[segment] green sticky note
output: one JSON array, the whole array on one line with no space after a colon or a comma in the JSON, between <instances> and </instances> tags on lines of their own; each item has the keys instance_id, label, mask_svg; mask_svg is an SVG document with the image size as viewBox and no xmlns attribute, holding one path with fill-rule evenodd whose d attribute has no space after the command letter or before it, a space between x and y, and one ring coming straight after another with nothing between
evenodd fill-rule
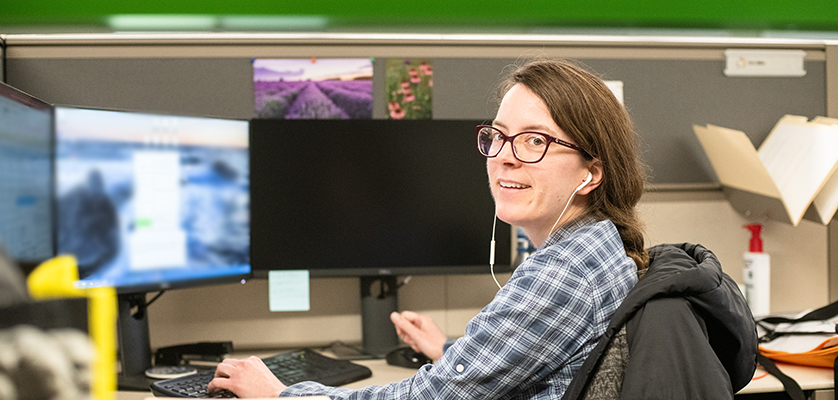
<instances>
[{"instance_id":1,"label":"green sticky note","mask_svg":"<svg viewBox=\"0 0 838 400\"><path fill-rule=\"evenodd\" d=\"M270 311L310 311L310 305L309 270L289 270L287 271L269 271L269 301Z\"/></svg>"}]
</instances>

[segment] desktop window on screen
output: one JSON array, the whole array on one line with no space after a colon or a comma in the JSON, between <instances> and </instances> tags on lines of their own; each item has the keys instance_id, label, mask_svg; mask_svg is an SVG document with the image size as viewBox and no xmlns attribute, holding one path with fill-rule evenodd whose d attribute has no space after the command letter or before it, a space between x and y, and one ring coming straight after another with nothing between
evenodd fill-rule
<instances>
[{"instance_id":1,"label":"desktop window on screen","mask_svg":"<svg viewBox=\"0 0 838 400\"><path fill-rule=\"evenodd\" d=\"M57 245L59 254L75 254L79 265L80 287L106 285L121 288L159 289L186 282L250 273L250 223L248 122L244 121L61 107L56 107L56 143Z\"/></svg>"}]
</instances>

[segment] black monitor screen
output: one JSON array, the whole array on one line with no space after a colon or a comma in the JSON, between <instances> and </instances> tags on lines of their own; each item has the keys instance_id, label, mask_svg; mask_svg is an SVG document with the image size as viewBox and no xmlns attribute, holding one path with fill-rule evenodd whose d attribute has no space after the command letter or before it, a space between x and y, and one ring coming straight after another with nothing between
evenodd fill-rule
<instances>
[{"instance_id":1,"label":"black monitor screen","mask_svg":"<svg viewBox=\"0 0 838 400\"><path fill-rule=\"evenodd\" d=\"M52 132L52 106L4 84L0 83L0 242L11 258L20 263L37 263L53 256L53 244L51 208Z\"/></svg>"},{"instance_id":2,"label":"black monitor screen","mask_svg":"<svg viewBox=\"0 0 838 400\"><path fill-rule=\"evenodd\" d=\"M267 275L264 271L286 269L308 269L312 276L347 276L472 273L488 273L494 204L489 189L485 158L478 153L474 126L483 121L449 120L251 120L253 244L252 254L255 277ZM499 222L497 228L497 271L509 270L510 263L510 227Z\"/></svg>"},{"instance_id":3,"label":"black monitor screen","mask_svg":"<svg viewBox=\"0 0 838 400\"><path fill-rule=\"evenodd\" d=\"M182 286L198 282L246 277L250 272L250 219L248 121L63 107L56 107L56 139L57 249L59 254L73 254L79 263L80 287L103 285L116 286L121 293Z\"/></svg>"}]
</instances>

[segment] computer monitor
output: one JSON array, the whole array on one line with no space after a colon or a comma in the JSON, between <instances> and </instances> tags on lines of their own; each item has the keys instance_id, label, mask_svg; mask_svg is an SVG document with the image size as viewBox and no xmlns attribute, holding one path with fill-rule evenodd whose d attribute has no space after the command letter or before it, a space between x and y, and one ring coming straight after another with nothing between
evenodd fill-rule
<instances>
[{"instance_id":1,"label":"computer monitor","mask_svg":"<svg viewBox=\"0 0 838 400\"><path fill-rule=\"evenodd\" d=\"M79 268L78 287L113 286L119 295L119 337L123 379L142 374L151 364L147 319L144 312L146 292L166 289L242 280L250 276L250 230L249 136L248 121L58 106L55 110L55 174L57 253L75 255ZM143 381L138 386L148 389Z\"/></svg>"},{"instance_id":2,"label":"computer monitor","mask_svg":"<svg viewBox=\"0 0 838 400\"><path fill-rule=\"evenodd\" d=\"M0 246L4 247L9 256L27 272L41 262L52 257L54 253L52 228L52 174L52 128L53 114L51 105L6 84L0 83Z\"/></svg>"},{"instance_id":3,"label":"computer monitor","mask_svg":"<svg viewBox=\"0 0 838 400\"><path fill-rule=\"evenodd\" d=\"M495 210L488 183L486 160L477 150L475 126L486 121L454 120L257 120L251 120L252 240L253 277L264 278L273 270L308 270L312 277L361 277L363 338L365 351L378 355L399 344L388 315L397 308L395 277L407 275L489 273L490 248ZM499 220L496 231L495 272L508 272L511 267L511 228ZM373 295L380 287L384 293Z\"/></svg>"}]
</instances>

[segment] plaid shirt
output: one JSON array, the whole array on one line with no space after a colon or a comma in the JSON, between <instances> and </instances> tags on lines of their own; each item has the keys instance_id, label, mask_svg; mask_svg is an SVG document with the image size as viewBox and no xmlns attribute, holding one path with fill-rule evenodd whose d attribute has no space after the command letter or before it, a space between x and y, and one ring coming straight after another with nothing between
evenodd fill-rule
<instances>
[{"instance_id":1,"label":"plaid shirt","mask_svg":"<svg viewBox=\"0 0 838 400\"><path fill-rule=\"evenodd\" d=\"M329 387L312 382L303 382L291 386L283 392L282 396L323 395L337 399L560 399L573 377L604 332L613 313L637 281L636 266L626 254L615 226L608 220L598 222L590 217L571 222L552 234L544 244L516 269L508 282L485 308L467 324L465 335L447 346L440 360L433 365L425 365L411 378L381 386L372 386L357 390Z\"/></svg>"}]
</instances>

